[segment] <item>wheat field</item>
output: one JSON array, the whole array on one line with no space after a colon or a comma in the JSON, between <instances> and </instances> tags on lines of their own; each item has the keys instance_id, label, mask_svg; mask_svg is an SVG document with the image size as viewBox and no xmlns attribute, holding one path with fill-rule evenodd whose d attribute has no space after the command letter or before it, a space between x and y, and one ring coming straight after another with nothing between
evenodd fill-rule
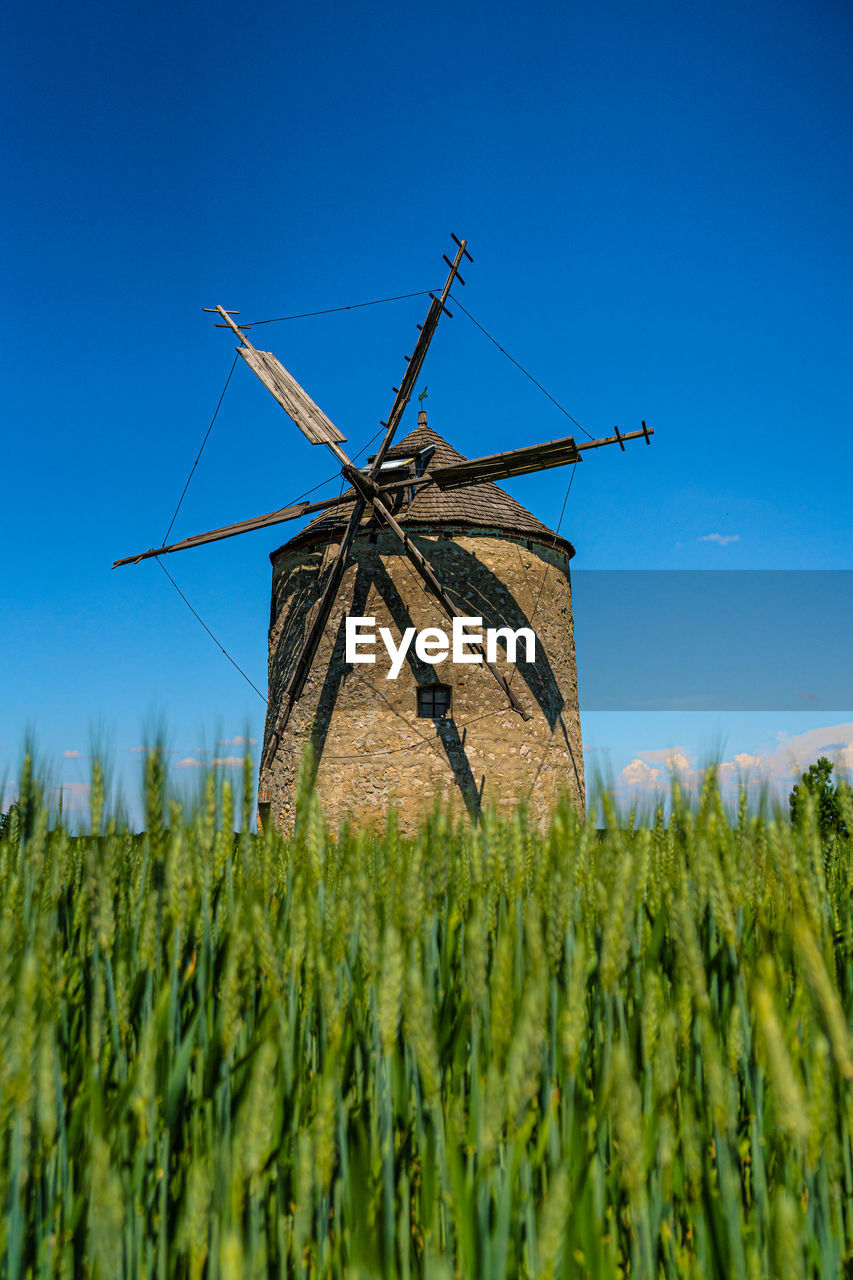
<instances>
[{"instance_id":1,"label":"wheat field","mask_svg":"<svg viewBox=\"0 0 853 1280\"><path fill-rule=\"evenodd\" d=\"M147 763L145 834L135 836L104 815L103 772L92 769L90 836L73 837L49 815L30 773L0 852L0 1252L6 1277L192 1277L431 1277L839 1277L853 1258L853 1049L853 841L822 842L810 811L795 830L780 816L725 808L712 769L692 800L675 784L667 806L642 825L617 814L604 796L607 831L580 822L567 801L543 836L519 814L455 827L439 809L412 841L395 830L327 832L315 797L303 790L295 838L248 835L254 783L247 765L240 790L211 773L201 803L186 807L167 797L164 758L152 750Z\"/></svg>"}]
</instances>

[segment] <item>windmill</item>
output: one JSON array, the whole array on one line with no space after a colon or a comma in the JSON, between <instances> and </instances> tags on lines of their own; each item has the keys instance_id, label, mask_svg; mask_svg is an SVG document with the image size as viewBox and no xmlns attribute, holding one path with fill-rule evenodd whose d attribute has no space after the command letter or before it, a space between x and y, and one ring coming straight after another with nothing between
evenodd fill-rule
<instances>
[{"instance_id":1,"label":"windmill","mask_svg":"<svg viewBox=\"0 0 853 1280\"><path fill-rule=\"evenodd\" d=\"M496 780L489 793L503 805L534 798L543 814L561 786L568 786L582 804L583 778L568 562L575 551L492 482L581 462L584 451L642 438L649 444L653 431L647 427L579 443L571 436L468 460L428 427L421 409L417 429L395 445L395 438L442 314L452 315L446 305L464 257L473 262L465 241L453 236L456 247L441 294L433 295L386 422L382 441L366 467L358 468L342 448L347 439L271 352L256 349L228 310L208 307L239 340L238 353L312 445L322 445L334 455L348 489L336 498L290 506L115 561L114 568L312 515L317 518L272 557L274 573L270 650L270 691L259 784L259 813L287 827L292 824L295 775L302 748L311 741L322 773L321 797L333 817L362 812L365 794L375 810L392 801L407 814L422 810L445 774L471 813L480 809L489 772ZM504 646L467 639L452 684L437 683L435 637L406 656L417 687L417 701L402 705L411 692L387 683L390 673L378 649L366 685L365 655L346 662L347 618L382 620L381 615L401 632L435 631L438 619L463 628L473 615L500 624L493 629ZM509 659L513 635L535 620L536 655L513 666ZM541 565L544 573L535 606L523 600ZM420 732L423 720L433 721L434 738ZM543 608L539 608L549 572L553 581ZM513 556L526 568L520 580ZM539 782L549 776L546 796Z\"/></svg>"}]
</instances>

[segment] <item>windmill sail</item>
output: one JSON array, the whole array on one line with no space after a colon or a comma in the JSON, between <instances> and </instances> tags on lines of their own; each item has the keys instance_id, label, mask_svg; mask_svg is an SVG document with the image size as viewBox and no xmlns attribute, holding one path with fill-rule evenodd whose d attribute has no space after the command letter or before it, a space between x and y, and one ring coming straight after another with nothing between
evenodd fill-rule
<instances>
[{"instance_id":1,"label":"windmill sail","mask_svg":"<svg viewBox=\"0 0 853 1280\"><path fill-rule=\"evenodd\" d=\"M567 437L550 442L526 447L497 454L432 468L429 474L441 490L508 478L577 462L580 456L574 437Z\"/></svg>"},{"instance_id":2,"label":"windmill sail","mask_svg":"<svg viewBox=\"0 0 853 1280\"><path fill-rule=\"evenodd\" d=\"M118 560L113 564L113 568L137 563L145 559L192 548L248 532L275 525L328 509L349 501L351 495L344 495L314 503L300 503L216 529L193 535L173 544L149 549L144 552Z\"/></svg>"},{"instance_id":3,"label":"windmill sail","mask_svg":"<svg viewBox=\"0 0 853 1280\"><path fill-rule=\"evenodd\" d=\"M313 445L345 442L346 438L314 402L306 392L271 352L261 351L248 346L237 348L238 353L272 394L279 404Z\"/></svg>"},{"instance_id":4,"label":"windmill sail","mask_svg":"<svg viewBox=\"0 0 853 1280\"><path fill-rule=\"evenodd\" d=\"M399 388L395 388L395 400L385 426L385 435L366 478L359 484L359 474L334 442L323 439L338 459L345 463L342 473L357 486L355 504L328 577L325 589L295 662L264 753L263 766L268 767L274 758L282 732L286 726L292 709L302 690L334 601L334 597L344 573L350 548L368 501L364 489L368 484L375 490L374 479L380 474L385 456L390 446L424 360L461 260L466 242L462 240L439 299L433 297L423 326ZM249 349L255 356L268 354ZM241 347L240 352L251 365L249 358ZM293 416L288 405L283 406Z\"/></svg>"},{"instance_id":5,"label":"windmill sail","mask_svg":"<svg viewBox=\"0 0 853 1280\"><path fill-rule=\"evenodd\" d=\"M623 433L614 427L615 435L582 442L579 446L571 436L548 442L432 468L429 474L440 490L444 490L514 477L579 462L584 451L618 443L624 453L624 442L642 438L649 444L654 431L643 423L641 430Z\"/></svg>"}]
</instances>

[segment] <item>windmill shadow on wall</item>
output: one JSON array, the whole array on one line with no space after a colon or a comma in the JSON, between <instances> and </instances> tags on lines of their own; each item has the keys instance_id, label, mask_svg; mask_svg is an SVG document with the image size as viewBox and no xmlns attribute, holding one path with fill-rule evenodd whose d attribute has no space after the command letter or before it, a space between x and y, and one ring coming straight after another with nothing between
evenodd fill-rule
<instances>
[{"instance_id":1,"label":"windmill shadow on wall","mask_svg":"<svg viewBox=\"0 0 853 1280\"><path fill-rule=\"evenodd\" d=\"M310 731L310 785L314 784L326 750L328 737L342 686L353 679L357 679L366 699L380 699L395 714L381 687L366 680L345 659L345 635L346 613L340 618ZM465 740L451 716L433 719L435 735L420 734L423 749L435 753L440 747L467 810L472 817L479 817L483 783L478 787L465 747ZM355 616L364 616L371 587L375 586L400 633L412 625L411 614L378 556L358 563L349 613ZM271 681L285 685L292 665L283 649L298 652L299 636L288 630L282 632L272 658ZM435 680L435 668L417 658L414 649L410 647L406 661L418 687L429 685ZM400 715L401 731L412 730L409 722ZM277 700L271 683L271 705L275 705Z\"/></svg>"},{"instance_id":2,"label":"windmill shadow on wall","mask_svg":"<svg viewBox=\"0 0 853 1280\"><path fill-rule=\"evenodd\" d=\"M528 615L502 579L488 569L481 560L447 535L441 542L445 560L450 559L452 580L464 585L447 587L457 616L479 616L485 628L533 629L535 609ZM303 565L290 575L287 586L291 588L285 602L274 599L272 625L284 611L288 616L288 623L276 640L271 656L271 675L285 671L290 675L307 631L309 610L329 570L321 571L319 582L315 570ZM353 616L363 616L368 604L363 585L372 581L400 634L413 625L411 615L379 555L368 556L364 547L359 554L358 574L348 612ZM538 642L536 661L518 660L515 667L553 730L565 704L544 645ZM434 678L434 668L418 659L410 646L406 659L420 685ZM339 630L340 644L336 643L333 658L344 663L343 618ZM409 535L425 551L429 549L430 539ZM469 585L480 580L476 590ZM541 589L541 579L532 584Z\"/></svg>"}]
</instances>

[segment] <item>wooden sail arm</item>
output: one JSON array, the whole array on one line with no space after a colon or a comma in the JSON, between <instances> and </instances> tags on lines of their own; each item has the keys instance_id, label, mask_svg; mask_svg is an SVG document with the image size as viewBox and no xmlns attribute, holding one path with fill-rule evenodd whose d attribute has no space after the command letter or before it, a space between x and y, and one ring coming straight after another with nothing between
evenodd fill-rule
<instances>
[{"instance_id":1,"label":"wooden sail arm","mask_svg":"<svg viewBox=\"0 0 853 1280\"><path fill-rule=\"evenodd\" d=\"M504 479L578 462L581 456L573 436L554 441L431 468L429 473L439 488L443 490Z\"/></svg>"},{"instance_id":2,"label":"wooden sail arm","mask_svg":"<svg viewBox=\"0 0 853 1280\"><path fill-rule=\"evenodd\" d=\"M432 468L428 474L441 490L501 480L571 464L581 461L583 451L617 443L625 450L622 442L644 437L649 444L649 438L654 432L643 424L642 430L620 434L617 427L615 435L577 444L572 436L548 442Z\"/></svg>"},{"instance_id":3,"label":"wooden sail arm","mask_svg":"<svg viewBox=\"0 0 853 1280\"><path fill-rule=\"evenodd\" d=\"M193 535L173 544L151 549L113 562L113 568L129 564L135 564L145 559L189 549L259 529L272 526L328 509L337 505L352 501L352 493L314 503L301 503L206 532Z\"/></svg>"},{"instance_id":4,"label":"wooden sail arm","mask_svg":"<svg viewBox=\"0 0 853 1280\"><path fill-rule=\"evenodd\" d=\"M648 428L643 419L641 429L633 432L620 433L618 427L614 427L615 435L582 442L577 447L579 451L595 449L612 444L619 443L624 453L624 446L622 442L641 438L645 439L647 446L651 443L650 438L654 433L654 428Z\"/></svg>"},{"instance_id":5,"label":"wooden sail arm","mask_svg":"<svg viewBox=\"0 0 853 1280\"><path fill-rule=\"evenodd\" d=\"M340 495L313 503L299 503L226 526L187 537L175 543L151 549L114 561L112 568L138 563L146 559L185 550L314 514L354 502L354 491L350 489ZM417 478L411 477L378 486L379 492L391 495L402 489L409 489L413 486L431 483L428 476Z\"/></svg>"},{"instance_id":6,"label":"wooden sail arm","mask_svg":"<svg viewBox=\"0 0 853 1280\"><path fill-rule=\"evenodd\" d=\"M345 442L346 438L282 364L273 353L243 346L237 349L238 353L270 392L294 423L313 445Z\"/></svg>"},{"instance_id":7,"label":"wooden sail arm","mask_svg":"<svg viewBox=\"0 0 853 1280\"><path fill-rule=\"evenodd\" d=\"M218 313L226 324L240 340L242 345L236 351L270 392L294 423L303 433L311 444L345 443L346 438L317 405L273 353L256 349L225 309L218 305L214 308L203 308L205 312Z\"/></svg>"},{"instance_id":8,"label":"wooden sail arm","mask_svg":"<svg viewBox=\"0 0 853 1280\"><path fill-rule=\"evenodd\" d=\"M385 425L386 431L371 467L370 475L373 480L378 474L412 393L442 312L452 315L447 309L445 304L453 283L457 278L463 255L473 261L467 250L467 241L459 241L455 236L451 236L459 247L452 263L448 261L449 271L445 284L439 297L432 296L430 307L411 356L407 358L407 366L399 388L394 388L397 395Z\"/></svg>"}]
</instances>

